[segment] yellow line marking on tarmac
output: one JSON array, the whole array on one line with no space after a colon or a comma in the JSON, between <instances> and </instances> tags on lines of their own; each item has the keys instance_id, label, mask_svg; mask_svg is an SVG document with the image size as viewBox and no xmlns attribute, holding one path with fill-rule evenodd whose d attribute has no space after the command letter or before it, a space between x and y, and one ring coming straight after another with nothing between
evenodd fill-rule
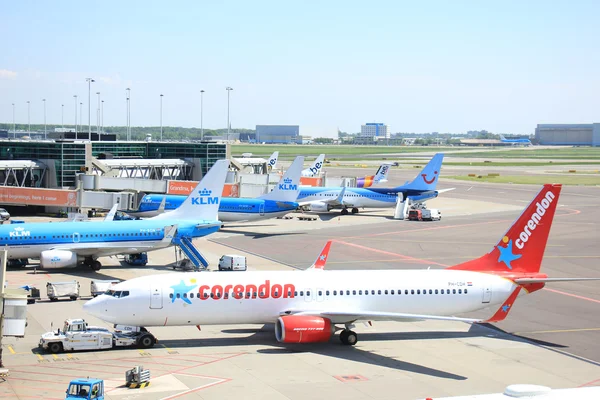
<instances>
[{"instance_id":1,"label":"yellow line marking on tarmac","mask_svg":"<svg viewBox=\"0 0 600 400\"><path fill-rule=\"evenodd\" d=\"M11 345L9 345L7 346L11 354L16 354L16 353Z\"/></svg>"},{"instance_id":2,"label":"yellow line marking on tarmac","mask_svg":"<svg viewBox=\"0 0 600 400\"><path fill-rule=\"evenodd\" d=\"M43 356L39 355L41 354L36 354L36 356L37 356L39 360L44 360Z\"/></svg>"},{"instance_id":3,"label":"yellow line marking on tarmac","mask_svg":"<svg viewBox=\"0 0 600 400\"><path fill-rule=\"evenodd\" d=\"M67 358L70 359L72 359L72 357L73 359L72 354L67 354Z\"/></svg>"},{"instance_id":4,"label":"yellow line marking on tarmac","mask_svg":"<svg viewBox=\"0 0 600 400\"><path fill-rule=\"evenodd\" d=\"M55 354L52 354L53 357L56 361L58 358L59 357Z\"/></svg>"},{"instance_id":5,"label":"yellow line marking on tarmac","mask_svg":"<svg viewBox=\"0 0 600 400\"><path fill-rule=\"evenodd\" d=\"M566 333L573 332L594 331L600 331L600 328L580 328L579 329L575 329L553 330L540 331L522 332L514 332L513 334L517 335L534 334L555 333Z\"/></svg>"}]
</instances>

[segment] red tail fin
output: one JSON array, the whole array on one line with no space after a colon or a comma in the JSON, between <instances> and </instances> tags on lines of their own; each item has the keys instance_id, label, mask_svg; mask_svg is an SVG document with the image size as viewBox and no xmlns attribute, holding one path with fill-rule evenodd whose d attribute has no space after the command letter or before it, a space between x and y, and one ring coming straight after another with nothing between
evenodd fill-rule
<instances>
[{"instance_id":1,"label":"red tail fin","mask_svg":"<svg viewBox=\"0 0 600 400\"><path fill-rule=\"evenodd\" d=\"M325 267L327 261L328 255L332 242L331 240L326 243L320 254L315 261L308 269L319 269L323 270Z\"/></svg>"},{"instance_id":2,"label":"red tail fin","mask_svg":"<svg viewBox=\"0 0 600 400\"><path fill-rule=\"evenodd\" d=\"M549 233L562 185L558 184L546 184L511 227L494 248L487 254L477 259L453 266L448 269L488 272L513 273L534 273L539 272Z\"/></svg>"}]
</instances>

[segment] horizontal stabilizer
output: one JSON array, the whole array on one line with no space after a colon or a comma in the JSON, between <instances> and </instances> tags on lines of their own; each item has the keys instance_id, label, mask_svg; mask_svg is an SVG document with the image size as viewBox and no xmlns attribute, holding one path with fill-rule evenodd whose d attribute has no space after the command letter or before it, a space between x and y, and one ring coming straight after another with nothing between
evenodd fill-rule
<instances>
[{"instance_id":1,"label":"horizontal stabilizer","mask_svg":"<svg viewBox=\"0 0 600 400\"><path fill-rule=\"evenodd\" d=\"M486 323L491 322L498 322L504 320L507 316L511 309L522 287L521 286L517 286L511 295L507 299L503 304L491 318L485 321Z\"/></svg>"}]
</instances>

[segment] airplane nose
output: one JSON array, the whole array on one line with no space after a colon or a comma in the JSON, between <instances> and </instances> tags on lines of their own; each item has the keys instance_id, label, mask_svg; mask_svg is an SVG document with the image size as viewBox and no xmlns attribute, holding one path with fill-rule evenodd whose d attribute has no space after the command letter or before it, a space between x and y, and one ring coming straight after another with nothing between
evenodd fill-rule
<instances>
[{"instance_id":1,"label":"airplane nose","mask_svg":"<svg viewBox=\"0 0 600 400\"><path fill-rule=\"evenodd\" d=\"M83 306L83 310L87 313L94 316L102 319L104 312L104 307L105 300L101 298L102 296L97 297L86 302Z\"/></svg>"}]
</instances>

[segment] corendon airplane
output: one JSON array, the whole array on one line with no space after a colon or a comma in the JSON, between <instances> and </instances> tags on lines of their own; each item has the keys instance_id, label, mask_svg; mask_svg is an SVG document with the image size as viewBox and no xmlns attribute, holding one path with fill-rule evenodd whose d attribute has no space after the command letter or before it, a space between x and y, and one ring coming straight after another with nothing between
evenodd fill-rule
<instances>
[{"instance_id":1,"label":"corendon airplane","mask_svg":"<svg viewBox=\"0 0 600 400\"><path fill-rule=\"evenodd\" d=\"M271 192L254 199L221 197L218 215L219 220L223 222L231 222L254 221L279 217L298 209L297 197L299 193L301 172L303 165L304 157L298 156L290 166L279 182ZM142 217L150 217L158 215L165 211L177 209L185 200L187 196L174 195L150 194L143 197L137 210L127 214Z\"/></svg>"},{"instance_id":2,"label":"corendon airplane","mask_svg":"<svg viewBox=\"0 0 600 400\"><path fill-rule=\"evenodd\" d=\"M341 215L348 214L349 210L354 214L359 212L359 208L378 208L395 207L399 198L399 194L403 194L401 202L409 198L414 202L422 202L437 197L439 193L453 189L436 190L444 154L439 153L434 156L413 181L409 182L404 185L393 188L369 188L337 187L303 187L298 197L298 203L303 207L310 207L310 210L317 212L328 212L334 209L341 209Z\"/></svg>"},{"instance_id":3,"label":"corendon airplane","mask_svg":"<svg viewBox=\"0 0 600 400\"><path fill-rule=\"evenodd\" d=\"M97 258L105 256L140 253L164 248L176 244L190 248L192 239L210 234L218 230L222 224L217 218L219 203L229 164L229 160L219 160L213 166L199 184L178 209L147 220L121 221L105 221L96 223L76 222L48 223L29 223L5 225L0 226L0 246L7 249L9 259L39 259L41 268L74 267L82 263L97 271L102 267Z\"/></svg>"},{"instance_id":4,"label":"corendon airplane","mask_svg":"<svg viewBox=\"0 0 600 400\"><path fill-rule=\"evenodd\" d=\"M85 311L110 323L137 326L160 326L275 323L275 338L282 343L302 343L325 342L339 329L342 344L356 345L357 335L352 329L357 321L399 321L438 320L474 322L495 322L504 320L519 294L536 292L548 282L582 280L586 278L549 278L539 270L561 189L561 185L545 185L517 220L489 253L479 258L442 270L324 270L331 242L327 243L314 264L305 271L254 271L234 273L219 272L175 273L136 278L120 283L84 305ZM455 317L455 315L487 308L494 307L496 312L486 320Z\"/></svg>"}]
</instances>

